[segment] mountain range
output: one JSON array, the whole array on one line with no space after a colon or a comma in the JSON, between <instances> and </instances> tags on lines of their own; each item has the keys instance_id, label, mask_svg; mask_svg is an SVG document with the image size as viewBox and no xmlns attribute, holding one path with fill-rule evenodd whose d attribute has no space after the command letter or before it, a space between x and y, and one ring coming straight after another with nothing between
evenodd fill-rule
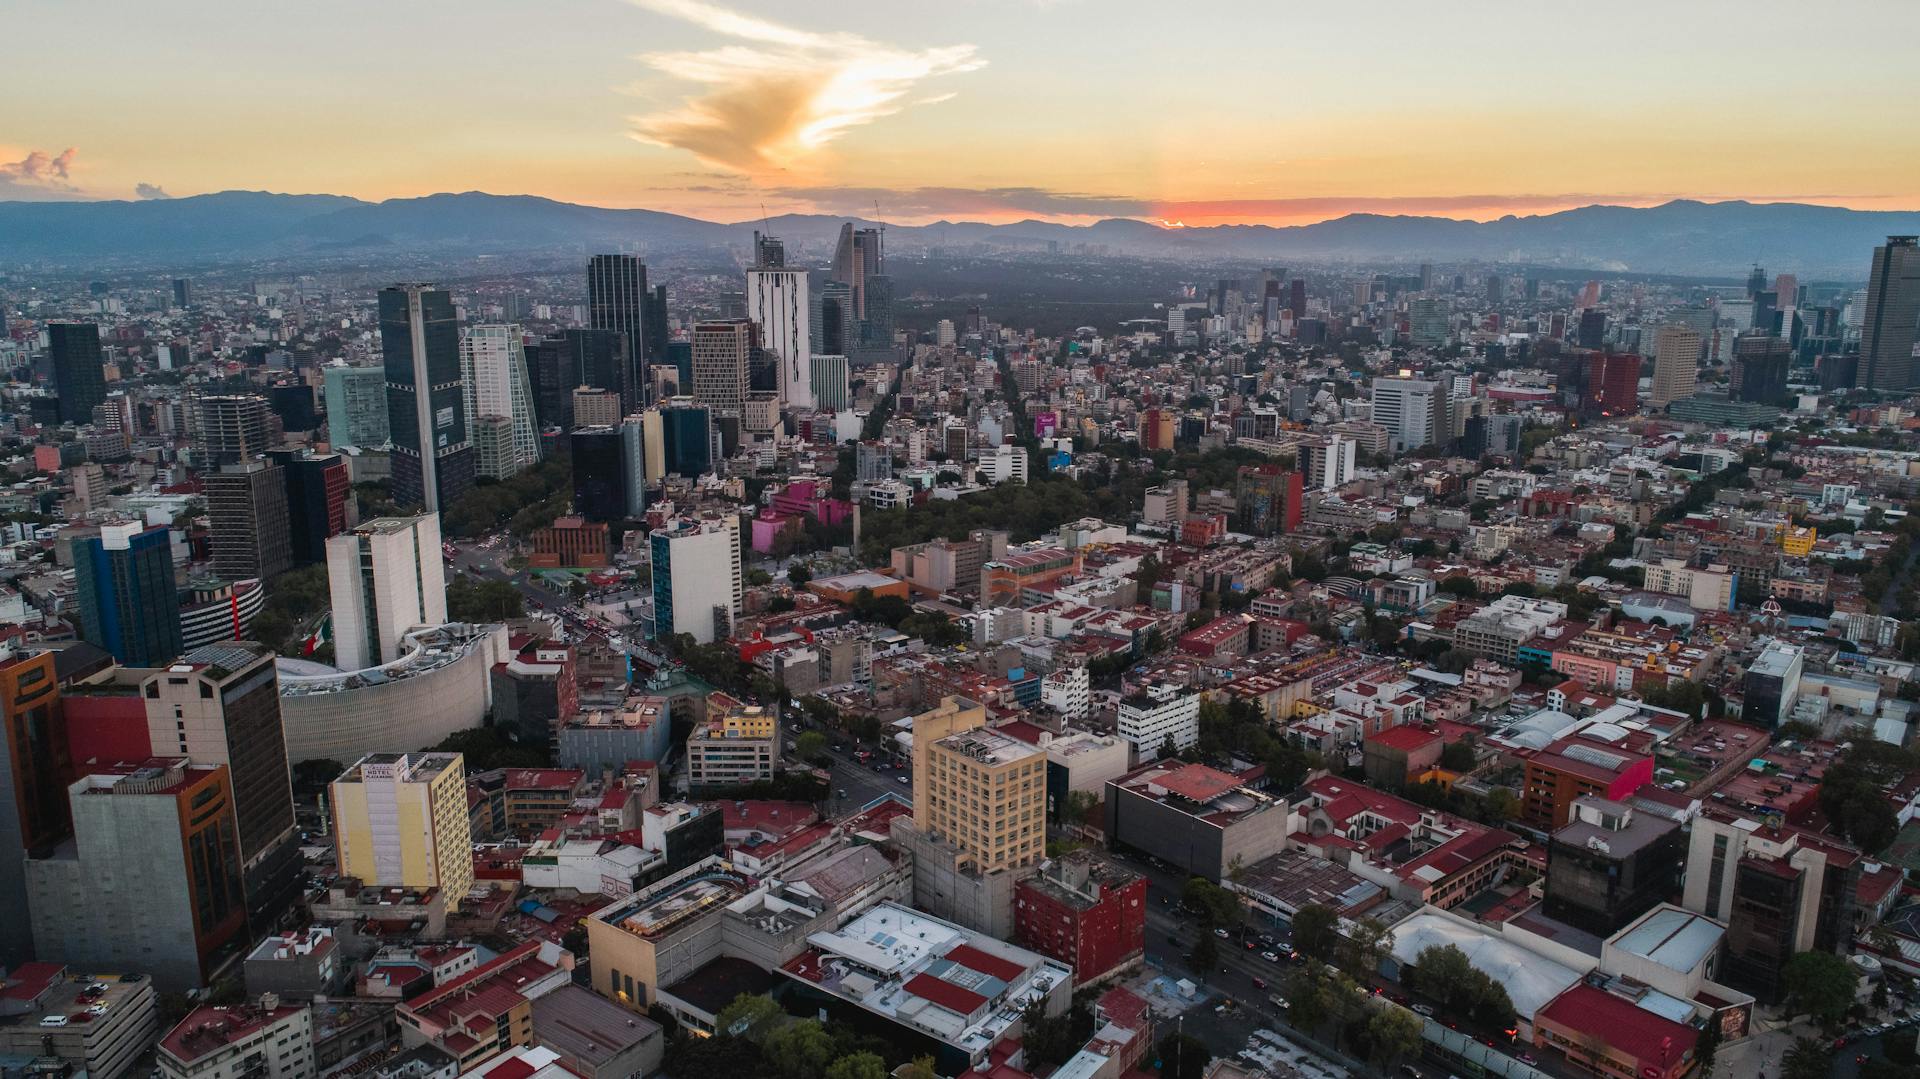
<instances>
[{"instance_id":1,"label":"mountain range","mask_svg":"<svg viewBox=\"0 0 1920 1079\"><path fill-rule=\"evenodd\" d=\"M1678 200L1647 208L1594 205L1554 213L1477 222L1438 217L1355 214L1300 226L1230 225L1170 228L1130 219L1106 219L1079 226L1034 220L1001 225L942 221L916 226L889 225L888 245L898 252L925 246L1039 248L1050 242L1101 245L1115 253L1199 261L1227 259L1348 261L1371 264L1471 260L1502 264L1653 274L1740 276L1754 263L1809 279L1863 280L1873 248L1891 234L1920 234L1920 212L1859 210L1802 204ZM230 191L189 197L146 201L0 202L0 264L45 260L67 265L159 263L382 251L477 253L620 248L660 252L746 245L754 228L768 230L795 246L830 245L843 217L791 214L762 221L719 223L660 211L593 207L532 196L465 192L372 202L342 196Z\"/></svg>"}]
</instances>

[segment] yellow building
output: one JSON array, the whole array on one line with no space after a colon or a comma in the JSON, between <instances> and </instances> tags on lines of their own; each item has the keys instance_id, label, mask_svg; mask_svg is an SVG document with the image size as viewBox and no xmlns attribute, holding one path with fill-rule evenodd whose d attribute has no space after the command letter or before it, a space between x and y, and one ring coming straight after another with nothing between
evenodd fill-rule
<instances>
[{"instance_id":1,"label":"yellow building","mask_svg":"<svg viewBox=\"0 0 1920 1079\"><path fill-rule=\"evenodd\" d=\"M388 754L368 755L330 784L339 873L378 887L439 888L448 911L456 911L473 885L472 848L462 755L455 753Z\"/></svg>"},{"instance_id":2,"label":"yellow building","mask_svg":"<svg viewBox=\"0 0 1920 1079\"><path fill-rule=\"evenodd\" d=\"M780 753L777 715L773 709L764 706L735 705L694 725L686 744L688 783L694 789L752 783L771 779L779 765Z\"/></svg>"},{"instance_id":3,"label":"yellow building","mask_svg":"<svg viewBox=\"0 0 1920 1079\"><path fill-rule=\"evenodd\" d=\"M914 719L915 828L941 837L964 852L982 873L1035 864L1045 855L1046 753L1041 749L984 726L984 710L972 702L949 697L937 708Z\"/></svg>"},{"instance_id":4,"label":"yellow building","mask_svg":"<svg viewBox=\"0 0 1920 1079\"><path fill-rule=\"evenodd\" d=\"M1813 527L1789 526L1782 530L1780 538L1780 546L1783 552L1791 556L1806 557L1810 555L1817 540L1817 529Z\"/></svg>"}]
</instances>

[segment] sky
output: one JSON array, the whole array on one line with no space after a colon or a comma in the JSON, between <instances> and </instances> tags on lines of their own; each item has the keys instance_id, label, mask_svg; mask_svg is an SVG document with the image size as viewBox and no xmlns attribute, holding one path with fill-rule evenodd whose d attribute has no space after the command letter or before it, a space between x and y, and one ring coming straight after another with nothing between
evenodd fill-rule
<instances>
[{"instance_id":1,"label":"sky","mask_svg":"<svg viewBox=\"0 0 1920 1079\"><path fill-rule=\"evenodd\" d=\"M1135 218L1172 224L1301 223L1358 211L1484 219L1599 203L1648 206L1677 197L1811 202L1874 209L1920 209L1920 158L1907 65L1873 43L1920 41L1920 4L1909 0L1583 0L1219 0L1198 4L1104 0L787 0L253 0L7 0L8 76L0 98L0 199L171 198L231 189L348 195L373 200L473 189L737 221L786 212L849 213L895 221Z\"/></svg>"}]
</instances>

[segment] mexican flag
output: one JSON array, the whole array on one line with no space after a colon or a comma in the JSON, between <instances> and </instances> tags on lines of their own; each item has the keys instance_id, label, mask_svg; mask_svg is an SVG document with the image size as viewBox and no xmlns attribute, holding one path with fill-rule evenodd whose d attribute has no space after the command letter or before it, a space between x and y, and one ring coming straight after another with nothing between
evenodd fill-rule
<instances>
[{"instance_id":1,"label":"mexican flag","mask_svg":"<svg viewBox=\"0 0 1920 1079\"><path fill-rule=\"evenodd\" d=\"M331 639L331 613L322 618L322 620L312 635L306 638L303 644L303 655L312 655L317 648Z\"/></svg>"}]
</instances>

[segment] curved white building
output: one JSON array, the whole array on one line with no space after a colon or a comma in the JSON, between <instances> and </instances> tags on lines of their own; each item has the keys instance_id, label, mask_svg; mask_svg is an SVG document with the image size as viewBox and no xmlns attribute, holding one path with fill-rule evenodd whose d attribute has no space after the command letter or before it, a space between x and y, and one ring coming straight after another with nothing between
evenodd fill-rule
<instances>
[{"instance_id":1,"label":"curved white building","mask_svg":"<svg viewBox=\"0 0 1920 1079\"><path fill-rule=\"evenodd\" d=\"M281 661L279 681L282 717L289 761L329 759L345 763L376 753L411 753L437 744L453 733L482 725L491 706L491 666L510 659L506 626L454 623L417 629L405 635L400 657L386 664L348 672L312 673L312 663Z\"/></svg>"}]
</instances>

